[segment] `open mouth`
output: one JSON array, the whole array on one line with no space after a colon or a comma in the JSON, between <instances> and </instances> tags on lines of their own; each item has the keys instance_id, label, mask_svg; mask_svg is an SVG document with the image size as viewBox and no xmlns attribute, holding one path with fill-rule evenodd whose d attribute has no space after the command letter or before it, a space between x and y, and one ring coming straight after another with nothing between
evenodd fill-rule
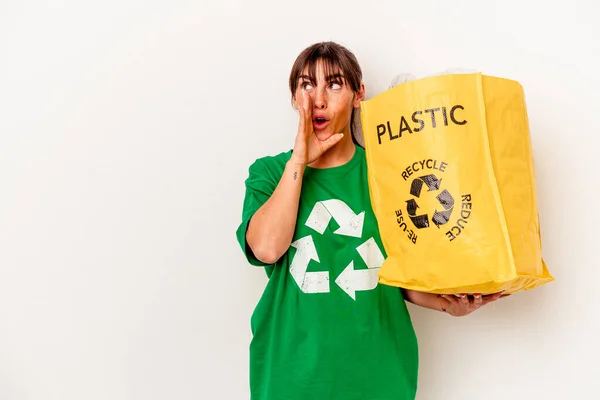
<instances>
[{"instance_id":1,"label":"open mouth","mask_svg":"<svg viewBox=\"0 0 600 400\"><path fill-rule=\"evenodd\" d=\"M313 118L313 124L316 129L322 128L323 127L328 123L328 119L327 119L323 117L317 117Z\"/></svg>"}]
</instances>

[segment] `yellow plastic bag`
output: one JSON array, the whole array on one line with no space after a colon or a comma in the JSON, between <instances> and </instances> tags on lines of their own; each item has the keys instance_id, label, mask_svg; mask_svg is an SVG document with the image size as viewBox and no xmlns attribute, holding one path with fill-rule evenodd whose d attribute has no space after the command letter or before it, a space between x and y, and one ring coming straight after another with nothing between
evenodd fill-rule
<instances>
[{"instance_id":1,"label":"yellow plastic bag","mask_svg":"<svg viewBox=\"0 0 600 400\"><path fill-rule=\"evenodd\" d=\"M411 81L392 88L361 104L361 120L367 159L369 184L373 206L387 257L379 271L379 283L433 293L492 293L504 290L508 293L531 289L553 280L541 255L541 243L534 168L523 89L519 83L511 80L470 73L437 76Z\"/></svg>"}]
</instances>

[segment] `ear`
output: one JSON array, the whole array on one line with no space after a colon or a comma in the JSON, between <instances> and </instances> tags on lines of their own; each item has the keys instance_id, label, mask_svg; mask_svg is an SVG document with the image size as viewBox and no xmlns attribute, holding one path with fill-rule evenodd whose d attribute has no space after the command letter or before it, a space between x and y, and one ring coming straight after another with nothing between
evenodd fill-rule
<instances>
[{"instance_id":1,"label":"ear","mask_svg":"<svg viewBox=\"0 0 600 400\"><path fill-rule=\"evenodd\" d=\"M365 98L365 88L364 83L361 82L361 85L359 90L355 95L354 99L353 100L353 107L357 109L360 108L360 102L364 100Z\"/></svg>"}]
</instances>

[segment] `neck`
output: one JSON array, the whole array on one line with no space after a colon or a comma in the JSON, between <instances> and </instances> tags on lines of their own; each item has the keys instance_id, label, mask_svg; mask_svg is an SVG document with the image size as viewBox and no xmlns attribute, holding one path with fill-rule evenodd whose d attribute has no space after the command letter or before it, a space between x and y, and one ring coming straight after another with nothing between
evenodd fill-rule
<instances>
[{"instance_id":1,"label":"neck","mask_svg":"<svg viewBox=\"0 0 600 400\"><path fill-rule=\"evenodd\" d=\"M344 135L343 139L327 151L320 157L312 163L308 165L313 168L330 168L340 166L345 164L351 160L356 150L355 145L352 140L351 133L348 133Z\"/></svg>"}]
</instances>

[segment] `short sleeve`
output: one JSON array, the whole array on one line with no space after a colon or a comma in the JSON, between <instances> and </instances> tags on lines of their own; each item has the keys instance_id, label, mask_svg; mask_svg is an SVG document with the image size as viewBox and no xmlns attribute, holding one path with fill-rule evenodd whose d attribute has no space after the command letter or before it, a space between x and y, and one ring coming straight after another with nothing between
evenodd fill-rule
<instances>
[{"instance_id":1,"label":"short sleeve","mask_svg":"<svg viewBox=\"0 0 600 400\"><path fill-rule=\"evenodd\" d=\"M267 266L268 264L261 261L256 258L246 240L246 235L249 223L251 219L258 209L270 198L278 184L278 180L268 168L264 160L260 159L252 164L249 169L249 173L245 183L246 188L242 212L242 221L236 232L237 239L246 258L249 263L256 266Z\"/></svg>"}]
</instances>

